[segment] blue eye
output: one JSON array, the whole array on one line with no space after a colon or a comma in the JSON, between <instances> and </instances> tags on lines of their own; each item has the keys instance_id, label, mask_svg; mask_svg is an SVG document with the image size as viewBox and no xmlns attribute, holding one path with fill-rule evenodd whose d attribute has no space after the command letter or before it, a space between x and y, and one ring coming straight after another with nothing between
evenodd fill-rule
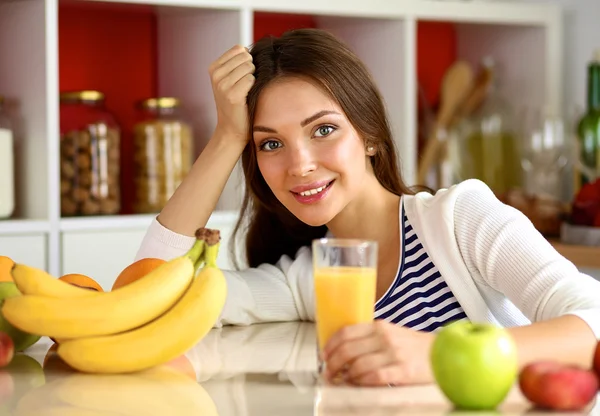
<instances>
[{"instance_id":1,"label":"blue eye","mask_svg":"<svg viewBox=\"0 0 600 416\"><path fill-rule=\"evenodd\" d=\"M316 131L318 137L322 137L327 136L334 132L336 129L332 126L328 125L324 125L319 127L318 128Z\"/></svg>"},{"instance_id":2,"label":"blue eye","mask_svg":"<svg viewBox=\"0 0 600 416\"><path fill-rule=\"evenodd\" d=\"M281 145L281 143L273 140L269 140L264 142L258 148L262 151L273 151L278 149Z\"/></svg>"}]
</instances>

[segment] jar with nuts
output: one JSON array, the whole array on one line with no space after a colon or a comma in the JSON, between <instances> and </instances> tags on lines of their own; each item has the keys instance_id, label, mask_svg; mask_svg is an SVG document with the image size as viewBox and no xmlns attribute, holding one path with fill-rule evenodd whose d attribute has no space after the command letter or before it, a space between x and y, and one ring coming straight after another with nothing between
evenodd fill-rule
<instances>
[{"instance_id":1,"label":"jar with nuts","mask_svg":"<svg viewBox=\"0 0 600 416\"><path fill-rule=\"evenodd\" d=\"M189 171L193 162L193 138L191 125L185 121L180 110L180 101L172 97L160 97L143 100L137 104L140 111L140 120L134 127L134 174L135 188L134 209L135 213L154 213L160 211L180 184Z\"/></svg>"},{"instance_id":2,"label":"jar with nuts","mask_svg":"<svg viewBox=\"0 0 600 416\"><path fill-rule=\"evenodd\" d=\"M60 93L60 104L61 202L61 216L96 215L104 215L117 214L121 209L120 190L120 129L111 113L104 108L104 94L97 91L86 90Z\"/></svg>"}]
</instances>

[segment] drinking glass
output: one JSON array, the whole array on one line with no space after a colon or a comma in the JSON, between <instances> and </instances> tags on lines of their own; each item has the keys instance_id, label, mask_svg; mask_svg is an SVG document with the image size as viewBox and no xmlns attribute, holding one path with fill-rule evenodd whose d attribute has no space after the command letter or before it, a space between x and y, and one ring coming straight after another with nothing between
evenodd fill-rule
<instances>
[{"instance_id":1,"label":"drinking glass","mask_svg":"<svg viewBox=\"0 0 600 416\"><path fill-rule=\"evenodd\" d=\"M561 201L564 197L565 176L568 167L573 159L573 143L566 120L559 116L553 116L540 109L525 109L522 114L523 126L523 135L521 151L521 164L525 177L525 190L527 194L547 199Z\"/></svg>"},{"instance_id":2,"label":"drinking glass","mask_svg":"<svg viewBox=\"0 0 600 416\"><path fill-rule=\"evenodd\" d=\"M312 246L315 297L316 301L316 316L318 363L319 373L323 373L324 365L321 352L333 334L345 326L373 321L376 291L378 248L377 242L357 239L335 239L326 238L313 241Z\"/></svg>"}]
</instances>

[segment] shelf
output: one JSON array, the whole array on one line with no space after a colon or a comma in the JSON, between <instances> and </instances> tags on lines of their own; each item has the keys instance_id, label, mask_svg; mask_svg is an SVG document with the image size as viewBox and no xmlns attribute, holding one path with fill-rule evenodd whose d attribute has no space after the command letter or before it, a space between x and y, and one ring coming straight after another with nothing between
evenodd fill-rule
<instances>
[{"instance_id":1,"label":"shelf","mask_svg":"<svg viewBox=\"0 0 600 416\"><path fill-rule=\"evenodd\" d=\"M560 19L560 7L552 4L537 4L517 2L489 1L461 1L416 0L405 2L394 2L397 6L403 8L407 15L411 15L418 19L429 20L442 20L458 22L471 22L479 24L539 25L544 25L552 20Z\"/></svg>"},{"instance_id":2,"label":"shelf","mask_svg":"<svg viewBox=\"0 0 600 416\"><path fill-rule=\"evenodd\" d=\"M49 125L46 111L47 101L47 74L44 1L0 2L0 93L5 99L4 109L11 122L14 139L14 161L16 210L14 214L19 218L50 218L49 201L49 161L55 154L48 136Z\"/></svg>"},{"instance_id":3,"label":"shelf","mask_svg":"<svg viewBox=\"0 0 600 416\"><path fill-rule=\"evenodd\" d=\"M482 2L415 0L392 1L386 0L372 0L368 2L356 0L352 1L342 0L305 0L301 2L274 0L245 0L241 4L254 10L287 13L307 13L318 15L354 16L391 19L422 19L501 24L512 24L535 25L545 24L548 20L558 18L558 6L543 4L521 4L514 2Z\"/></svg>"},{"instance_id":4,"label":"shelf","mask_svg":"<svg viewBox=\"0 0 600 416\"><path fill-rule=\"evenodd\" d=\"M39 263L46 263L53 274L86 266L90 271L107 263L107 253L121 256L111 267L120 268L132 253L118 253L112 242L125 241L131 251L136 247L154 215L133 215L131 196L133 192L131 127L133 122L134 102L149 95L167 95L179 97L194 128L196 156L202 150L215 127L217 118L208 71L210 63L235 43L250 46L259 35L297 27L317 27L332 31L351 47L366 63L384 97L397 146L404 180L410 185L414 184L417 162L417 105L418 55L436 56L432 46L447 45L448 39L429 36L432 41L420 44L419 31L425 26L445 23L455 28L455 54L428 60L427 67L436 73L453 56L475 63L490 52L509 65L508 93L516 95L517 99L549 104L554 109L562 102L562 19L560 5L493 1L381 0L303 0L30 0L0 2L0 94L6 96L10 109L9 116L16 121L15 137L19 144L15 162L18 213L15 220L0 221L3 249L10 247L25 253L28 243L17 243L34 237L40 252ZM121 155L121 185L122 215L72 218L61 218L60 149L59 126L60 122L59 91L74 89L96 89L105 92L107 106L116 116L123 128ZM239 166L230 177L211 221L221 221L226 234L237 217L244 183ZM88 253L77 262L82 242L89 242ZM104 245L94 251L99 237Z\"/></svg>"},{"instance_id":5,"label":"shelf","mask_svg":"<svg viewBox=\"0 0 600 416\"><path fill-rule=\"evenodd\" d=\"M28 234L33 233L46 233L50 231L50 222L42 220L14 219L15 220L10 219L8 220L0 220L0 235Z\"/></svg>"},{"instance_id":6,"label":"shelf","mask_svg":"<svg viewBox=\"0 0 600 416\"><path fill-rule=\"evenodd\" d=\"M564 244L557 240L549 240L553 246L560 254L568 259L578 267L583 268L587 268L600 269L600 247Z\"/></svg>"},{"instance_id":7,"label":"shelf","mask_svg":"<svg viewBox=\"0 0 600 416\"><path fill-rule=\"evenodd\" d=\"M146 229L158 214L143 214L137 215L96 216L64 218L61 219L59 228L61 232L102 230L103 231L134 229ZM210 223L231 222L237 220L238 215L238 211L215 211L209 220Z\"/></svg>"},{"instance_id":8,"label":"shelf","mask_svg":"<svg viewBox=\"0 0 600 416\"><path fill-rule=\"evenodd\" d=\"M230 0L67 0L71 3L83 3L81 2L102 4L104 3L137 5L146 6L150 5L155 6L179 7L192 8L221 9L239 9L244 6L242 1ZM65 2L65 0L60 1Z\"/></svg>"}]
</instances>

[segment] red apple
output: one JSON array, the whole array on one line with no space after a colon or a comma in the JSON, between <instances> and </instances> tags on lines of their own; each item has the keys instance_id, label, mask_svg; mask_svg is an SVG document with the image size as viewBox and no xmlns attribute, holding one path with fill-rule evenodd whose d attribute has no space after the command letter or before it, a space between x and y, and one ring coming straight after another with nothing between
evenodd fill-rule
<instances>
[{"instance_id":1,"label":"red apple","mask_svg":"<svg viewBox=\"0 0 600 416\"><path fill-rule=\"evenodd\" d=\"M0 367L4 367L8 365L12 360L15 352L14 343L11 337L7 333L0 331Z\"/></svg>"},{"instance_id":2,"label":"red apple","mask_svg":"<svg viewBox=\"0 0 600 416\"><path fill-rule=\"evenodd\" d=\"M547 361L539 361L528 365L521 370L519 377L519 384L521 391L526 398L540 408L553 410L570 411L576 411L581 410L593 400L599 388L598 378L594 371L571 365Z\"/></svg>"}]
</instances>

